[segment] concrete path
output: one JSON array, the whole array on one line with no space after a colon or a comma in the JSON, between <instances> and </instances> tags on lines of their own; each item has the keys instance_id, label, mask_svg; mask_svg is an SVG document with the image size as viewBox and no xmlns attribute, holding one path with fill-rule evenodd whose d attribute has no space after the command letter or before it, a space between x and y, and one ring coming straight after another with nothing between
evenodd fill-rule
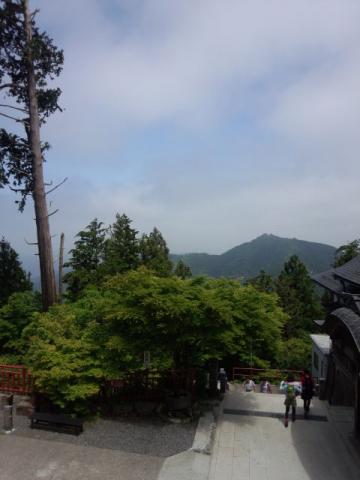
<instances>
[{"instance_id":1,"label":"concrete path","mask_svg":"<svg viewBox=\"0 0 360 480\"><path fill-rule=\"evenodd\" d=\"M283 395L274 394L244 393L238 385L227 394L222 406L225 411L229 411L233 414L220 414L211 461L209 480L317 480L321 479L332 480L355 480L360 478L360 460L351 454L332 421L324 421L328 417L326 408L316 398L311 412L317 419L303 420L303 409L298 407L298 418L295 423L289 422L289 427L285 429L282 417L284 412Z\"/></svg>"},{"instance_id":2,"label":"concrete path","mask_svg":"<svg viewBox=\"0 0 360 480\"><path fill-rule=\"evenodd\" d=\"M149 456L93 447L72 445L58 442L19 437L15 435L0 435L0 480L129 480L155 480L162 466L163 458Z\"/></svg>"}]
</instances>

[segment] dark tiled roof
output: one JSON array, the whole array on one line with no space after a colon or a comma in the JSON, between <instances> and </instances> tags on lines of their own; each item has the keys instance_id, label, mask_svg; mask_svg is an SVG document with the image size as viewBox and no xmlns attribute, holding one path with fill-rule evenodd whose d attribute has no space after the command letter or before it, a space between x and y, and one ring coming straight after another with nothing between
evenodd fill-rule
<instances>
[{"instance_id":1,"label":"dark tiled roof","mask_svg":"<svg viewBox=\"0 0 360 480\"><path fill-rule=\"evenodd\" d=\"M319 285L336 293L342 293L343 289L342 285L340 281L334 277L334 269L330 269L330 270L311 276L312 280L319 284Z\"/></svg>"},{"instance_id":2,"label":"dark tiled roof","mask_svg":"<svg viewBox=\"0 0 360 480\"><path fill-rule=\"evenodd\" d=\"M359 352L360 352L360 316L353 311L345 307L341 307L333 311L331 314L332 317L335 317L341 321L347 328L351 334L354 340Z\"/></svg>"},{"instance_id":3,"label":"dark tiled roof","mask_svg":"<svg viewBox=\"0 0 360 480\"><path fill-rule=\"evenodd\" d=\"M351 282L360 286L360 254L345 264L341 266L334 269L333 270L334 275L343 279Z\"/></svg>"}]
</instances>

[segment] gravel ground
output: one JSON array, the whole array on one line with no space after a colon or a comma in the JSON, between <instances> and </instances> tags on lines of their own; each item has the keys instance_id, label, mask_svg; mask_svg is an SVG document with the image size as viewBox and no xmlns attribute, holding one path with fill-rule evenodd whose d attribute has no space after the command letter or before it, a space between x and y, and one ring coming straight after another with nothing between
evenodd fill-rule
<instances>
[{"instance_id":1,"label":"gravel ground","mask_svg":"<svg viewBox=\"0 0 360 480\"><path fill-rule=\"evenodd\" d=\"M82 446L89 446L161 457L168 457L189 449L192 445L197 425L197 421L190 424L172 424L164 421L157 417L136 418L102 419L84 423L84 432L78 436L35 429L31 429L29 418L21 416L15 416L15 431L12 435L37 439L62 442Z\"/></svg>"}]
</instances>

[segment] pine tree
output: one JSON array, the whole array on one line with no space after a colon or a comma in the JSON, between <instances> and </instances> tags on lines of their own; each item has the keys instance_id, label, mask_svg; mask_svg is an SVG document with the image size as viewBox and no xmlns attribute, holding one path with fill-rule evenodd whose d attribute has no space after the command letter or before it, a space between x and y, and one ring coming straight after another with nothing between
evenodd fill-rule
<instances>
[{"instance_id":1,"label":"pine tree","mask_svg":"<svg viewBox=\"0 0 360 480\"><path fill-rule=\"evenodd\" d=\"M78 240L76 240L74 249L70 250L71 258L64 266L73 269L64 276L64 281L67 285L67 296L72 300L76 300L87 285L96 284L100 281L102 274L100 267L104 259L105 251L105 240L107 229L103 227L103 223L94 219L85 229L77 234Z\"/></svg>"},{"instance_id":2,"label":"pine tree","mask_svg":"<svg viewBox=\"0 0 360 480\"><path fill-rule=\"evenodd\" d=\"M170 276L173 268L172 263L169 258L169 251L166 242L158 229L156 227L149 235L143 234L140 241L140 259L142 264L160 276Z\"/></svg>"},{"instance_id":3,"label":"pine tree","mask_svg":"<svg viewBox=\"0 0 360 480\"><path fill-rule=\"evenodd\" d=\"M0 0L0 93L10 98L10 103L1 102L0 115L13 120L24 128L24 137L9 132L3 128L0 129L0 188L7 185L22 196L18 202L20 211L24 208L27 197L31 194L34 202L38 249L40 266L43 310L56 302L57 297L48 211L43 170L44 152L49 146L40 141L40 128L52 113L60 109L58 102L61 92L60 88L48 88L48 82L60 74L63 62L63 52L56 47L46 33L40 32L35 23L35 13L30 12L28 0Z\"/></svg>"},{"instance_id":4,"label":"pine tree","mask_svg":"<svg viewBox=\"0 0 360 480\"><path fill-rule=\"evenodd\" d=\"M314 285L305 266L295 254L285 264L276 282L276 291L279 297L280 305L289 316L289 320L285 325L284 333L286 338L300 336L305 332L310 332L315 330L314 321L322 316L322 310L319 298L316 297Z\"/></svg>"},{"instance_id":5,"label":"pine tree","mask_svg":"<svg viewBox=\"0 0 360 480\"><path fill-rule=\"evenodd\" d=\"M259 274L255 277L248 280L247 283L255 287L257 290L268 293L271 293L275 291L275 286L274 279L268 274L263 270L261 270Z\"/></svg>"},{"instance_id":6,"label":"pine tree","mask_svg":"<svg viewBox=\"0 0 360 480\"><path fill-rule=\"evenodd\" d=\"M116 214L116 221L110 228L110 237L106 242L105 252L104 271L109 274L123 273L124 272L132 269L136 269L139 264L139 242L137 238L138 231L130 227L132 222L125 214L122 215Z\"/></svg>"},{"instance_id":7,"label":"pine tree","mask_svg":"<svg viewBox=\"0 0 360 480\"><path fill-rule=\"evenodd\" d=\"M0 243L0 306L5 304L12 293L27 291L32 289L32 283L21 266L17 253L3 237Z\"/></svg>"},{"instance_id":8,"label":"pine tree","mask_svg":"<svg viewBox=\"0 0 360 480\"><path fill-rule=\"evenodd\" d=\"M186 264L180 259L176 266L174 271L175 275L183 279L189 278L192 277L192 272L189 266Z\"/></svg>"}]
</instances>

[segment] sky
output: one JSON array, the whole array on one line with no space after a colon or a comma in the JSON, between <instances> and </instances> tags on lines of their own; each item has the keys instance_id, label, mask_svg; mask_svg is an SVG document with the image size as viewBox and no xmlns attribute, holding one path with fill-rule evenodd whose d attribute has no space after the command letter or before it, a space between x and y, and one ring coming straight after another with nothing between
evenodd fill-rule
<instances>
[{"instance_id":1,"label":"sky","mask_svg":"<svg viewBox=\"0 0 360 480\"><path fill-rule=\"evenodd\" d=\"M65 233L65 250L72 248L75 235L96 217L108 225L114 221L116 213L126 213L140 232L149 232L155 225L159 228L173 253L197 252L220 253L264 233L325 243L337 246L360 237L360 164L359 160L360 142L360 1L351 0L64 0L58 2L31 0L31 8L39 8L38 23L65 52L64 73L53 83L63 90L61 101L64 111L51 117L42 131L42 139L53 145L46 157L45 173L47 181L59 182L68 177L66 183L51 195L51 210L60 209L50 220L56 258L61 231ZM19 253L25 267L33 269L35 248L26 244L36 240L33 207L31 200L22 215L17 211L15 194L7 189L0 189L1 232ZM1 118L0 126L14 127Z\"/></svg>"}]
</instances>

